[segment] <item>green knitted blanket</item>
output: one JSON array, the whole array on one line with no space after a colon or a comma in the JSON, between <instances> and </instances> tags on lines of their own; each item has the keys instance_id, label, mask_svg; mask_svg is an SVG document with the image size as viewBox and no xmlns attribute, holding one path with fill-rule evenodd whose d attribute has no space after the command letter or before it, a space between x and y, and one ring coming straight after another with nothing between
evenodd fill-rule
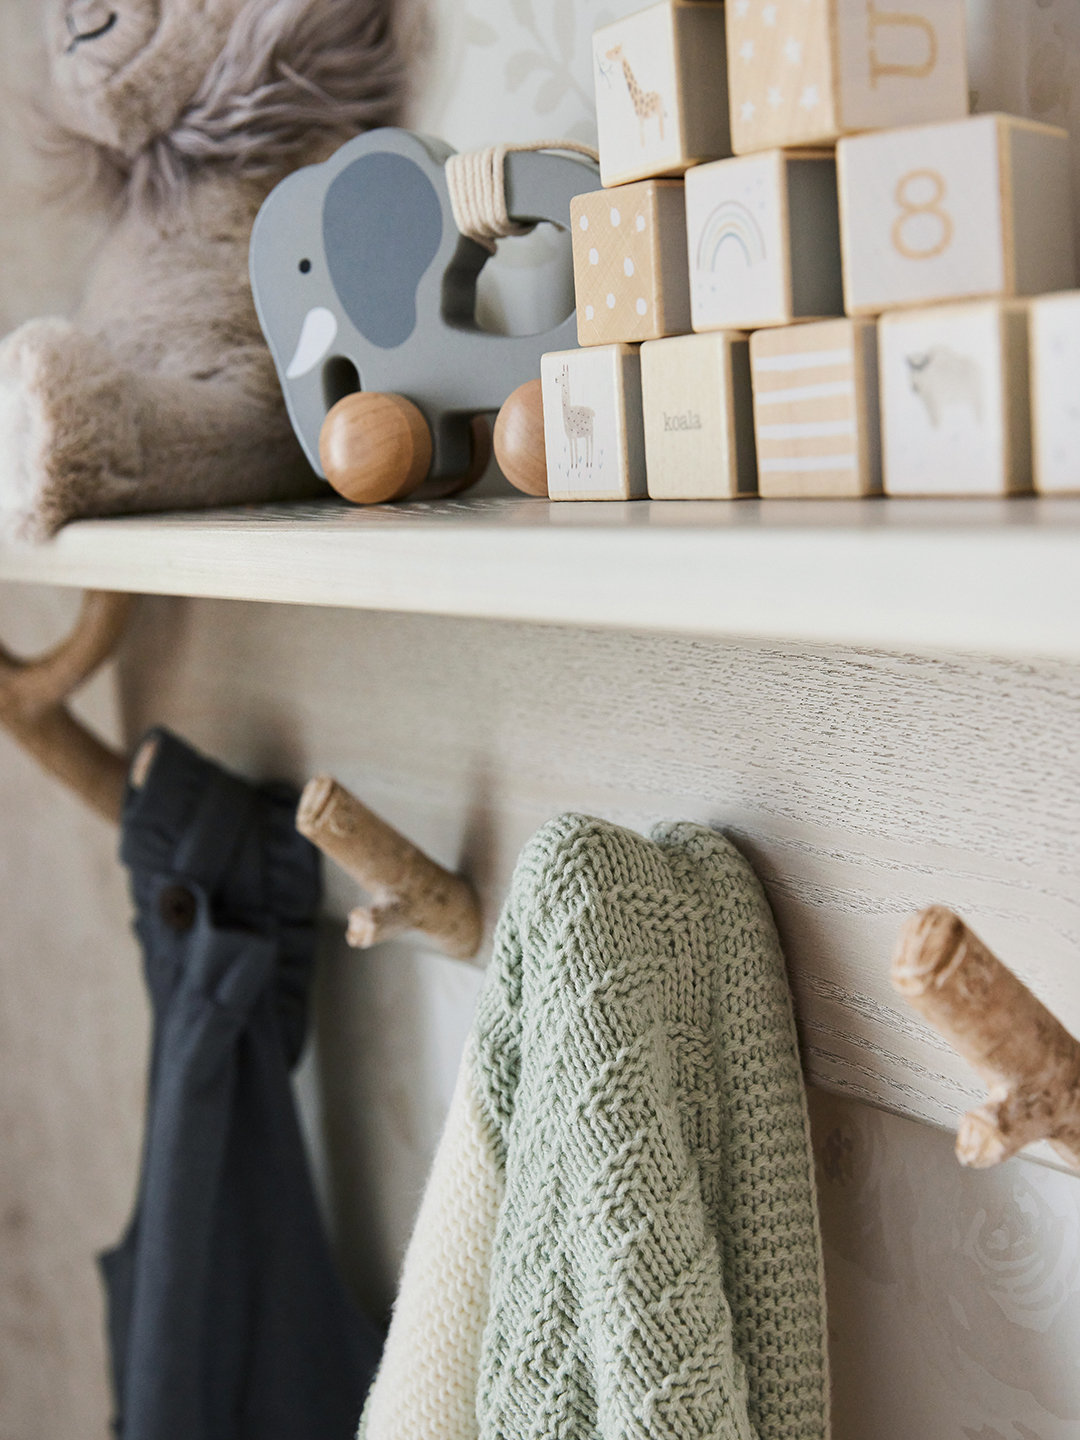
<instances>
[{"instance_id":1,"label":"green knitted blanket","mask_svg":"<svg viewBox=\"0 0 1080 1440\"><path fill-rule=\"evenodd\" d=\"M829 1431L822 1264L803 1086L783 959L767 901L748 864L721 835L689 823L662 828L649 840L596 820L569 814L544 827L520 857L444 1132L407 1255L387 1348L360 1427L367 1440L786 1440L824 1440Z\"/></svg>"}]
</instances>

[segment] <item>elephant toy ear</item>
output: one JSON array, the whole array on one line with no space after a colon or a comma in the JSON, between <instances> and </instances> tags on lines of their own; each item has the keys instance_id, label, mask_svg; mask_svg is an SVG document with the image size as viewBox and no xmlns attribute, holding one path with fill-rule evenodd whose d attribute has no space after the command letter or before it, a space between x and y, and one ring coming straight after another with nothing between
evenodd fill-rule
<instances>
[{"instance_id":1,"label":"elephant toy ear","mask_svg":"<svg viewBox=\"0 0 1080 1440\"><path fill-rule=\"evenodd\" d=\"M172 127L196 95L224 45L234 21L249 0L52 0L48 14L48 41L53 107L57 119L66 129L130 160Z\"/></svg>"}]
</instances>

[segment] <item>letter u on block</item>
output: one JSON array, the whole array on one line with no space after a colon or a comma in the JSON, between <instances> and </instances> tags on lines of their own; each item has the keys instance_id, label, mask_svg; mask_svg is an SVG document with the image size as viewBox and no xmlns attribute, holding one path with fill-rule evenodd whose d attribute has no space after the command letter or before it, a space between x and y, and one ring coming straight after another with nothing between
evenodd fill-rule
<instances>
[{"instance_id":1,"label":"letter u on block","mask_svg":"<svg viewBox=\"0 0 1080 1440\"><path fill-rule=\"evenodd\" d=\"M887 77L905 77L915 79L924 79L930 76L936 68L938 60L938 42L936 30L932 23L923 16L901 11L879 11L873 0L867 0L870 37L870 72L871 86L876 88L880 79ZM920 64L902 64L885 62L880 59L877 44L878 30L904 27L922 31L927 41L927 58Z\"/></svg>"}]
</instances>

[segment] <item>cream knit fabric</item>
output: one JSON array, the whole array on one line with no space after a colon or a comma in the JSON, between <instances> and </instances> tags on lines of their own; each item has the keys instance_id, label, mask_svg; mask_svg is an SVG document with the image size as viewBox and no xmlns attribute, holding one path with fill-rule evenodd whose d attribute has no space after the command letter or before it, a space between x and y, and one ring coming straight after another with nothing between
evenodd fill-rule
<instances>
[{"instance_id":1,"label":"cream knit fabric","mask_svg":"<svg viewBox=\"0 0 1080 1440\"><path fill-rule=\"evenodd\" d=\"M367 1440L798 1440L826 1440L828 1391L821 1256L802 1080L782 955L765 896L745 861L723 837L693 824L664 827L649 840L599 821L571 815L545 826L520 858L451 1110L408 1254L387 1348L360 1427Z\"/></svg>"}]
</instances>

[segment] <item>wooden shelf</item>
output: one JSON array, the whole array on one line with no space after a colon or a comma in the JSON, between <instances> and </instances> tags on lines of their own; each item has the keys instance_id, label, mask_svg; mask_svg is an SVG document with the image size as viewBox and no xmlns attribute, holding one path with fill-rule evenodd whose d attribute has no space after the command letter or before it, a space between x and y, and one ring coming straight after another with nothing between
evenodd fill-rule
<instances>
[{"instance_id":1,"label":"wooden shelf","mask_svg":"<svg viewBox=\"0 0 1080 1440\"><path fill-rule=\"evenodd\" d=\"M521 496L359 509L338 501L75 523L45 547L0 546L0 579L144 592L885 648L940 649L1080 659L1080 499L817 502L663 502L552 504Z\"/></svg>"}]
</instances>

